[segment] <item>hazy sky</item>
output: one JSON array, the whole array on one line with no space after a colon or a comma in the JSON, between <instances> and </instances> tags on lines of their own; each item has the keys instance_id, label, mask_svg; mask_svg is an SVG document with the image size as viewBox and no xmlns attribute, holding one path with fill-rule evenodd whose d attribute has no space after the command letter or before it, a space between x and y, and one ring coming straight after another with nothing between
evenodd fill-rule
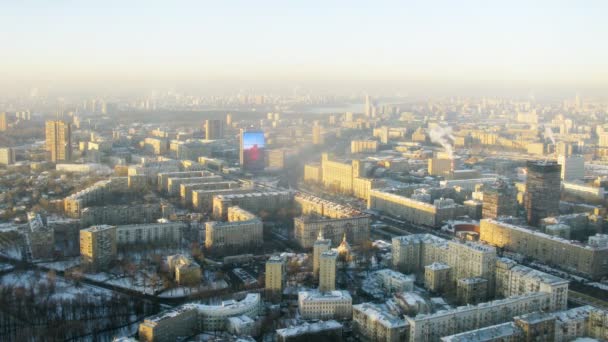
<instances>
[{"instance_id":1,"label":"hazy sky","mask_svg":"<svg viewBox=\"0 0 608 342\"><path fill-rule=\"evenodd\" d=\"M6 80L37 80L172 79L179 80L218 79L279 80L283 79L392 80L505 80L604 84L608 79L608 1L457 1L331 1L325 0L283 1L198 1L0 0L0 77Z\"/></svg>"}]
</instances>

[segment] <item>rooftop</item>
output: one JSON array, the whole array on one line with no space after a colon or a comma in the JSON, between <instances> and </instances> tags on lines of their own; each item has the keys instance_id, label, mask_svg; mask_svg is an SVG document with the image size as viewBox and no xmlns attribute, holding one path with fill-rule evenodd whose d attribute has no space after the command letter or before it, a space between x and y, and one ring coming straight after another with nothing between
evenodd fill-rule
<instances>
[{"instance_id":1,"label":"rooftop","mask_svg":"<svg viewBox=\"0 0 608 342\"><path fill-rule=\"evenodd\" d=\"M82 231L97 232L107 230L113 228L115 228L115 226L109 225L95 225L97 226L93 226L86 228L80 230Z\"/></svg>"},{"instance_id":2,"label":"rooftop","mask_svg":"<svg viewBox=\"0 0 608 342\"><path fill-rule=\"evenodd\" d=\"M342 329L342 324L334 320L328 321L323 321L310 324L308 323L304 323L301 325L276 330L276 332L279 336L288 337L298 336L303 334L316 333L328 330Z\"/></svg>"},{"instance_id":3,"label":"rooftop","mask_svg":"<svg viewBox=\"0 0 608 342\"><path fill-rule=\"evenodd\" d=\"M510 336L516 334L519 329L513 322L505 323L487 327L453 335L444 337L442 339L443 342L470 342L496 340Z\"/></svg>"},{"instance_id":4,"label":"rooftop","mask_svg":"<svg viewBox=\"0 0 608 342\"><path fill-rule=\"evenodd\" d=\"M420 243L430 243L447 248L448 246L448 240L429 234L413 234L409 235L394 237L392 239L393 245L397 241L401 242L401 244Z\"/></svg>"},{"instance_id":5,"label":"rooftop","mask_svg":"<svg viewBox=\"0 0 608 342\"><path fill-rule=\"evenodd\" d=\"M378 322L382 325L389 328L394 328L407 326L405 320L398 317L386 311L379 306L375 304L371 303L361 303L363 304L353 305L353 310L359 311L363 313L370 319Z\"/></svg>"},{"instance_id":6,"label":"rooftop","mask_svg":"<svg viewBox=\"0 0 608 342\"><path fill-rule=\"evenodd\" d=\"M325 292L321 292L317 290L311 290L307 291L300 291L298 294L299 301L324 301L345 300L352 301L352 297L350 295L348 291L337 290Z\"/></svg>"},{"instance_id":7,"label":"rooftop","mask_svg":"<svg viewBox=\"0 0 608 342\"><path fill-rule=\"evenodd\" d=\"M427 268L431 270L439 270L448 269L451 267L447 265L447 264L439 262L434 262L431 264L424 267Z\"/></svg>"},{"instance_id":8,"label":"rooftop","mask_svg":"<svg viewBox=\"0 0 608 342\"><path fill-rule=\"evenodd\" d=\"M182 306L187 309L194 308L192 309L197 309L199 313L203 313L208 314L215 312L230 310L234 310L243 309L252 306L259 305L260 301L260 294L256 293L248 293L246 297L240 301L232 300L223 301L220 305L211 305L196 303L186 304Z\"/></svg>"},{"instance_id":9,"label":"rooftop","mask_svg":"<svg viewBox=\"0 0 608 342\"><path fill-rule=\"evenodd\" d=\"M484 219L480 221L482 225L484 221L493 224L504 227L510 229L519 231L546 239L555 241L561 243L581 248L596 250L603 249L608 249L608 247L601 247L591 246L581 243L577 241L569 240L559 237L551 235L546 234L542 232L533 230L525 227L512 224L492 219Z\"/></svg>"}]
</instances>

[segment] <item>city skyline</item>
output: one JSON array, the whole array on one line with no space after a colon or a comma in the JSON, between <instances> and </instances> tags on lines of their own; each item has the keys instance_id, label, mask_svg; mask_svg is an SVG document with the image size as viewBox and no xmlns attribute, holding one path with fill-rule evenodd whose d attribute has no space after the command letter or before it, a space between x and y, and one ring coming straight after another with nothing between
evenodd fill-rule
<instances>
[{"instance_id":1,"label":"city skyline","mask_svg":"<svg viewBox=\"0 0 608 342\"><path fill-rule=\"evenodd\" d=\"M127 342L223 341L449 342L470 341L608 341L608 92L607 3L598 1L387 1L205 1L30 0L0 4L2 52L0 59L0 341L104 341Z\"/></svg>"}]
</instances>

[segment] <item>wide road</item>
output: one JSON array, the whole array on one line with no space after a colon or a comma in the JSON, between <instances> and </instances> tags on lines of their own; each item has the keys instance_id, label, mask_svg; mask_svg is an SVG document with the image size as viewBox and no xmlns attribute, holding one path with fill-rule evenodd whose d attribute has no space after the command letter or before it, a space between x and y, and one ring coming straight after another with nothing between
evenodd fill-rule
<instances>
[{"instance_id":1,"label":"wide road","mask_svg":"<svg viewBox=\"0 0 608 342\"><path fill-rule=\"evenodd\" d=\"M590 305L601 309L608 310L608 302L604 300L581 293L573 290L568 290L568 300L573 303L580 305Z\"/></svg>"}]
</instances>

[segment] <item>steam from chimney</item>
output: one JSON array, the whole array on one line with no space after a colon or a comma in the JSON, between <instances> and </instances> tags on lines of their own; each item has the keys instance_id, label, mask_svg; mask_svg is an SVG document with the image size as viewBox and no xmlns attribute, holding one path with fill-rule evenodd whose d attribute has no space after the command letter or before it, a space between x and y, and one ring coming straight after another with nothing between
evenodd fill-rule
<instances>
[{"instance_id":1,"label":"steam from chimney","mask_svg":"<svg viewBox=\"0 0 608 342\"><path fill-rule=\"evenodd\" d=\"M544 135L544 139L550 139L553 145L556 145L556 142L553 133L552 129L549 127L545 127Z\"/></svg>"},{"instance_id":2,"label":"steam from chimney","mask_svg":"<svg viewBox=\"0 0 608 342\"><path fill-rule=\"evenodd\" d=\"M454 140L454 137L452 133L452 128L448 126L447 127L435 126L430 130L429 135L432 142L441 145L445 151L448 155L450 159L454 160L454 153L452 144Z\"/></svg>"}]
</instances>

